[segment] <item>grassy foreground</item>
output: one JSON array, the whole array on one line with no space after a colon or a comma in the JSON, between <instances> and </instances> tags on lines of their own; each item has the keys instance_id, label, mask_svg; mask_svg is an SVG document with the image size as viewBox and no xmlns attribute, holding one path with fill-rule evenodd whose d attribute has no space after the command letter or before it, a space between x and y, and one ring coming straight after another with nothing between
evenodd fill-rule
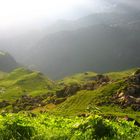
<instances>
[{"instance_id":1,"label":"grassy foreground","mask_svg":"<svg viewBox=\"0 0 140 140\"><path fill-rule=\"evenodd\" d=\"M139 140L140 138L140 115L140 69L133 69L121 72L115 72L104 74L97 74L93 72L87 72L64 78L63 80L56 81L52 81L47 78L42 73L28 70L23 68L19 68L10 73L0 73L0 140L133 140Z\"/></svg>"},{"instance_id":2,"label":"grassy foreground","mask_svg":"<svg viewBox=\"0 0 140 140\"><path fill-rule=\"evenodd\" d=\"M31 114L27 114L20 113L16 114L9 114L3 115L5 116L0 115L0 140L133 140L138 140L140 137L140 128L134 125L134 122L128 122L122 119L119 119L109 120L97 115L91 115L87 117L76 117L66 118L59 116L54 116L46 114L37 114L39 115Z\"/></svg>"}]
</instances>

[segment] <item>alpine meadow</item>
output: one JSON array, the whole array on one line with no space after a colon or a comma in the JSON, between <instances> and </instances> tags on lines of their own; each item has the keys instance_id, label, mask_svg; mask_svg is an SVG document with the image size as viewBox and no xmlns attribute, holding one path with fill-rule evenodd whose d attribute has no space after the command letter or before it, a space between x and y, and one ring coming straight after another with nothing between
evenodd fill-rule
<instances>
[{"instance_id":1,"label":"alpine meadow","mask_svg":"<svg viewBox=\"0 0 140 140\"><path fill-rule=\"evenodd\" d=\"M0 0L0 140L140 140L140 46L140 2L136 0L69 0L4 0Z\"/></svg>"}]
</instances>

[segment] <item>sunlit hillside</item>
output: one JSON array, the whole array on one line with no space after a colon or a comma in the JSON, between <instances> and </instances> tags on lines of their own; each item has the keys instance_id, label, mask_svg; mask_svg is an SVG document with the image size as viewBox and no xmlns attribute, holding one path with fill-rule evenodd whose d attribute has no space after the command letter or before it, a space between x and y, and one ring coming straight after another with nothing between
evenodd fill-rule
<instances>
[{"instance_id":1,"label":"sunlit hillside","mask_svg":"<svg viewBox=\"0 0 140 140\"><path fill-rule=\"evenodd\" d=\"M0 140L140 140L140 1L136 0L4 0L0 0Z\"/></svg>"}]
</instances>

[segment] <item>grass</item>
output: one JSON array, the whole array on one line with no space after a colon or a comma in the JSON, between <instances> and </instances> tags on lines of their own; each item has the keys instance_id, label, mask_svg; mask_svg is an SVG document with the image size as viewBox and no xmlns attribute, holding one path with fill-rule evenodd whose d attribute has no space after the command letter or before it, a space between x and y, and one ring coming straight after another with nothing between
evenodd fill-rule
<instances>
[{"instance_id":1,"label":"grass","mask_svg":"<svg viewBox=\"0 0 140 140\"><path fill-rule=\"evenodd\" d=\"M92 80L92 78L93 78L98 74L94 72L85 72L87 73L83 73L75 74L76 75L66 77L62 80L58 81L58 82L61 86L61 84L64 85L62 84L66 85L79 84L83 84L84 82Z\"/></svg>"},{"instance_id":2,"label":"grass","mask_svg":"<svg viewBox=\"0 0 140 140\"><path fill-rule=\"evenodd\" d=\"M136 140L139 138L140 134L140 128L134 125L134 122L128 122L124 120L116 120L106 119L98 115L91 115L88 117L82 118L84 117L67 117L55 116L47 114L33 114L36 116L32 117L32 114L24 113L20 113L18 114L5 114L5 116L0 115L0 139L3 140L56 140L94 140L92 139L101 140L127 140L132 140L132 139Z\"/></svg>"},{"instance_id":3,"label":"grass","mask_svg":"<svg viewBox=\"0 0 140 140\"><path fill-rule=\"evenodd\" d=\"M71 97L68 98L64 103L60 104L56 110L62 114L63 111L63 114L72 114L70 115L76 114L82 112L84 112L91 103L94 106L99 103L102 102L108 102L109 99L111 95L115 93L121 86L122 82L118 82L116 83L109 84L100 88L96 90L90 90L92 91L88 90L90 91L84 90L80 91L75 95Z\"/></svg>"},{"instance_id":4,"label":"grass","mask_svg":"<svg viewBox=\"0 0 140 140\"><path fill-rule=\"evenodd\" d=\"M22 95L27 94L35 96L40 95L46 93L50 90L55 89L56 85L53 81L49 80L49 79L39 72L31 71L23 68L19 68L8 74L8 76L1 80L0 83L0 89L4 89L3 93L0 93L0 99L3 100L13 100L18 99Z\"/></svg>"},{"instance_id":5,"label":"grass","mask_svg":"<svg viewBox=\"0 0 140 140\"><path fill-rule=\"evenodd\" d=\"M91 107L91 111L94 112L95 112L101 115L105 115L110 116L108 115L118 116L122 116L124 117L126 115L140 122L140 112L137 112L128 107L129 108L122 109L120 106L113 104L110 103L111 99L112 96L117 93L117 91L121 89L126 86L127 83L124 82L124 80L119 80L119 81L106 85L98 89L91 91L93 90L86 91L88 90L84 90L80 91L75 95L70 97L63 103L58 106L53 110L56 114L64 116L78 115L83 113L87 113L89 112L88 108Z\"/></svg>"},{"instance_id":6,"label":"grass","mask_svg":"<svg viewBox=\"0 0 140 140\"><path fill-rule=\"evenodd\" d=\"M4 79L7 75L7 73L5 72L0 71L0 80Z\"/></svg>"},{"instance_id":7,"label":"grass","mask_svg":"<svg viewBox=\"0 0 140 140\"><path fill-rule=\"evenodd\" d=\"M138 112L136 112L129 108L124 109L120 108L120 106L109 104L112 96L117 93L117 91L124 88L127 84L128 83L125 83L123 78L128 76L135 72L137 70L135 69L119 72L106 73L105 75L109 75L110 79L116 80L102 87L100 87L95 90L82 90L78 92L74 95L66 98L68 99L62 103L58 105L50 105L54 107L48 107L49 105L44 106L43 108L44 112L46 110L52 113L67 116L73 115L77 115L81 113L87 113L87 108L92 105L93 109L93 110L97 111L95 107L99 108L99 112L102 114L116 114L121 116L127 114L132 117L138 119L140 123L140 119L136 118L140 115ZM62 80L58 81L58 82L60 86L59 86L54 82L50 80L42 74L40 72L28 70L23 68L19 68L10 73L0 80L0 100L5 100L14 101L22 96L26 94L35 97L43 94L52 93L55 95L55 91L61 88L61 85L69 85L77 83L78 84L84 84L85 82L94 80L94 79L97 74L93 72L89 72L77 74L73 76L67 77ZM41 110L40 106L39 108L33 109L36 110ZM46 100L43 101L47 101L47 98Z\"/></svg>"},{"instance_id":8,"label":"grass","mask_svg":"<svg viewBox=\"0 0 140 140\"><path fill-rule=\"evenodd\" d=\"M117 122L113 120L106 120L105 118L111 117L118 118L124 118L126 115L140 123L140 112L131 109L133 108L129 107L122 109L120 105L115 104L111 102L112 96L118 92L126 87L128 83L126 83L124 77L128 77L138 69L132 69L126 71L120 72L116 72L108 73L104 74L108 76L112 81L103 86L99 87L95 90L81 90L76 93L72 96L68 96L65 101L57 105L52 102L49 102L43 106L38 106L33 109L31 114L26 113L28 112L16 114L5 114L5 116L0 116L0 139L5 140L10 138L20 140L30 139L53 140L57 139L63 140L67 139L71 140L82 140L97 139L96 134L97 129L99 135L98 139L115 139L113 140L122 139L131 139L138 140L140 135L140 130L133 123L135 122L127 122L121 121ZM58 81L59 86L54 82L50 80L40 72L28 70L23 68L19 68L8 74L4 73L0 73L3 76L0 80L0 100L8 100L12 102L16 100L22 96L26 94L35 97L43 94L52 93L50 97L52 99L62 100L55 95L55 91L60 89L65 85L79 84L80 85L86 82L90 81L94 81L95 77L97 74L93 72L89 72L77 74L73 76L67 77L62 80ZM84 117L79 118L76 116L82 114L88 114L89 117L82 118ZM12 105L7 107L3 109L10 111L12 109ZM47 112L50 114L33 114L35 113L42 112ZM47 102L48 98L44 98L42 102ZM31 117L30 115L34 115L37 117ZM110 137L112 133L114 133L113 137ZM0 112L4 111L0 108ZM96 114L101 115L96 117ZM99 132L109 131L104 133ZM100 134L105 134L101 136Z\"/></svg>"},{"instance_id":9,"label":"grass","mask_svg":"<svg viewBox=\"0 0 140 140\"><path fill-rule=\"evenodd\" d=\"M117 72L113 72L105 73L105 75L109 76L110 79L115 80L121 79L125 77L127 77L133 74L137 69L138 68L133 68L133 69L122 71Z\"/></svg>"}]
</instances>

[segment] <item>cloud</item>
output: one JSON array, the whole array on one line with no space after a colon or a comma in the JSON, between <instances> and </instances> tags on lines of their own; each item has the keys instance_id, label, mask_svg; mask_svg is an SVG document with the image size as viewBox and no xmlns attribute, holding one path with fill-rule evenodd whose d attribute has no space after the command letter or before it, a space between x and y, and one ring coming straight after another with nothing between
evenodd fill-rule
<instances>
[{"instance_id":1,"label":"cloud","mask_svg":"<svg viewBox=\"0 0 140 140\"><path fill-rule=\"evenodd\" d=\"M111 2L117 4L121 4L131 7L140 9L140 0L108 0L106 1Z\"/></svg>"}]
</instances>

